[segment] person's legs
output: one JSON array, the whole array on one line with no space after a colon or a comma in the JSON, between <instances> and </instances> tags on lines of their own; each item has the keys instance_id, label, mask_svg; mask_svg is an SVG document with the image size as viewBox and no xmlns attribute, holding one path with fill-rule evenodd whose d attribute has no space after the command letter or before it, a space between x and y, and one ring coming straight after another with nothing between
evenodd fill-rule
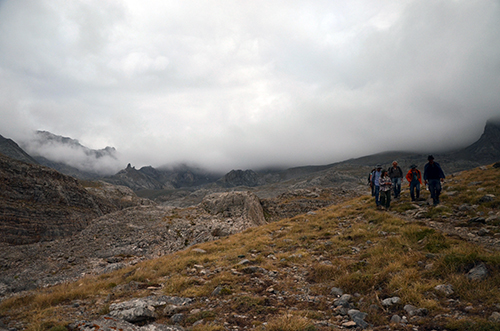
<instances>
[{"instance_id":1,"label":"person's legs","mask_svg":"<svg viewBox=\"0 0 500 331\"><path fill-rule=\"evenodd\" d=\"M415 193L416 185L414 183L410 183L410 191L411 201L415 201Z\"/></svg>"},{"instance_id":2,"label":"person's legs","mask_svg":"<svg viewBox=\"0 0 500 331\"><path fill-rule=\"evenodd\" d=\"M435 205L439 204L439 197L441 189L441 187L439 179L430 179L428 183L431 196L431 197L433 200L433 204Z\"/></svg>"},{"instance_id":3,"label":"person's legs","mask_svg":"<svg viewBox=\"0 0 500 331\"><path fill-rule=\"evenodd\" d=\"M374 193L376 205L377 206L381 205L380 204L379 196L380 194L380 188L379 186L375 186Z\"/></svg>"},{"instance_id":4,"label":"person's legs","mask_svg":"<svg viewBox=\"0 0 500 331\"><path fill-rule=\"evenodd\" d=\"M415 186L416 196L416 200L418 200L420 195L420 184L418 181Z\"/></svg>"},{"instance_id":5,"label":"person's legs","mask_svg":"<svg viewBox=\"0 0 500 331\"><path fill-rule=\"evenodd\" d=\"M394 192L395 198L399 198L400 197L401 189L401 178L394 178L393 181L394 188Z\"/></svg>"},{"instance_id":6,"label":"person's legs","mask_svg":"<svg viewBox=\"0 0 500 331\"><path fill-rule=\"evenodd\" d=\"M440 199L439 199L441 191L441 185L440 180L436 180L435 199L435 204L439 204L440 203Z\"/></svg>"},{"instance_id":7,"label":"person's legs","mask_svg":"<svg viewBox=\"0 0 500 331\"><path fill-rule=\"evenodd\" d=\"M391 200L391 196L390 191L387 191L386 200L386 206L385 204L386 209L389 209L390 207Z\"/></svg>"},{"instance_id":8,"label":"person's legs","mask_svg":"<svg viewBox=\"0 0 500 331\"><path fill-rule=\"evenodd\" d=\"M386 191L380 191L380 206L385 207L386 201Z\"/></svg>"}]
</instances>

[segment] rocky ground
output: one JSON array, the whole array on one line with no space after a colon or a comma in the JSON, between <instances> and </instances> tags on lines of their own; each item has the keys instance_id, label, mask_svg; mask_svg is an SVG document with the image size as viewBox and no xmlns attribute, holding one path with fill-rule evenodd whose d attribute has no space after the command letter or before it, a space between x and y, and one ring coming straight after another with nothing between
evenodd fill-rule
<instances>
[{"instance_id":1,"label":"rocky ground","mask_svg":"<svg viewBox=\"0 0 500 331\"><path fill-rule=\"evenodd\" d=\"M447 303L446 313L430 317L428 309L409 304L403 304L398 296L380 298L377 303L361 309L366 298L357 293L345 293L343 289L334 287L328 289L327 294L318 295L313 289L310 279L310 266L297 264L283 267L279 270L270 270L252 265L249 259L258 259L259 252L255 252L252 256L242 257L238 264L244 268L230 270L234 274L247 280L241 285L249 291L225 297L223 286L216 288L211 296L194 299L163 296L160 287L149 287L149 293L140 298L110 304L108 315L93 319L84 319L89 316L84 307L80 306L72 310L80 313L83 318L71 325L74 330L94 331L104 328L127 330L188 330L199 325L213 323L224 325L226 330L239 330L252 329L256 323L268 320L274 310L290 310L290 322L300 323L293 314L294 311L310 311L309 319L314 321L314 330L360 329L377 330L443 330L438 327L429 329L418 325L435 325L444 320L450 318L458 320L472 313L482 312L494 323L500 323L500 303L493 312L480 305L473 305L454 295L454 287L448 284L440 284L428 295ZM478 206L465 204L455 207L452 212L436 220L425 216L431 211L442 208L430 206L426 199L412 204L412 209L404 212L392 211L388 212L403 218L408 222L421 222L446 234L470 241L494 251L500 251L499 212L491 212L487 215L470 218L463 210L475 210ZM200 283L208 282L223 270L207 268L201 265L195 265L188 273ZM468 271L467 276L470 280L479 281L488 276L489 270L483 263ZM116 288L117 294L126 291L137 291L138 287L148 288L146 284L132 282L126 286ZM386 326L374 328L370 322L375 316L386 316L391 322ZM344 221L343 226L347 227L362 220L355 217ZM330 260L319 255L318 263L331 266ZM361 254L363 247L352 247L354 256ZM189 321L197 321L189 328L181 327ZM408 201L395 201L392 208L397 209L398 204ZM275 255L267 255L264 259L276 259ZM283 286L284 282L289 284L291 280L293 285ZM200 250L196 253L203 255L204 251ZM422 269L428 268L423 262ZM391 236L387 232L381 236ZM306 194L314 194L312 190ZM278 239L280 233L275 234Z\"/></svg>"},{"instance_id":2,"label":"rocky ground","mask_svg":"<svg viewBox=\"0 0 500 331\"><path fill-rule=\"evenodd\" d=\"M214 240L266 222L260 202L256 196L247 192L235 192L208 195L199 206L183 209L154 205L136 206L103 216L95 220L84 230L68 238L25 245L10 245L0 242L2 254L0 258L0 298L19 292L75 280L89 274L102 274L134 264L139 261L168 254L197 243Z\"/></svg>"},{"instance_id":3,"label":"rocky ground","mask_svg":"<svg viewBox=\"0 0 500 331\"><path fill-rule=\"evenodd\" d=\"M0 293L5 299L14 293L77 279L86 274L102 274L148 259L186 248L193 244L217 239L266 222L306 213L360 195L360 190L316 189L291 190L274 198L260 201L252 193L238 192L218 194L206 197L200 205L187 208L166 207L155 205L134 207L103 216L80 233L70 238L21 246L4 245L0 247L3 253L0 259ZM96 318L96 312L90 302L76 300L67 306L68 318L75 321L71 328L82 330L96 330L103 328L130 330L185 330L181 326L172 324L190 319L203 323L207 320L221 322L229 331L251 328L254 321L264 320L269 312L245 310L243 302L258 294L267 310L280 309L296 310L310 309L315 315L316 330L359 328L371 328L366 318L371 314L391 314L392 308L400 305L397 297L393 297L363 311L356 309L363 298L356 293L346 293L340 288L331 288L328 295L315 295L311 293L311 284L307 280L309 266L296 266L274 271L248 265L234 274L249 274L247 286L250 292L229 298L222 295L224 288L217 288L210 297L196 299L167 297L162 294L161 286L135 282L113 289L118 293L133 293L141 288L149 296L120 303L112 303L114 298L108 297L110 304L108 317ZM412 204L410 209L399 212L397 205L408 202L404 199L393 202L393 212L408 222L421 222L450 236L455 236L495 251L500 250L499 212L492 210L485 214L472 204L431 207L426 199ZM405 315L394 314L390 320L402 330L427 317L427 310L410 305L404 305ZM467 306L453 295L453 289L444 284L437 290L449 297L449 312L441 318L465 316L468 311L483 309L479 306ZM189 273L200 282L206 282L221 270L207 268L195 265ZM283 290L281 285L285 278L294 280L295 291ZM491 311L490 320L500 321L500 314ZM23 328L11 322L5 328ZM429 212L437 210L438 217L429 217ZM474 272L480 276L486 271L480 268ZM240 263L244 265L249 261L242 257ZM444 193L454 195L452 190ZM264 256L269 260L276 257Z\"/></svg>"}]
</instances>

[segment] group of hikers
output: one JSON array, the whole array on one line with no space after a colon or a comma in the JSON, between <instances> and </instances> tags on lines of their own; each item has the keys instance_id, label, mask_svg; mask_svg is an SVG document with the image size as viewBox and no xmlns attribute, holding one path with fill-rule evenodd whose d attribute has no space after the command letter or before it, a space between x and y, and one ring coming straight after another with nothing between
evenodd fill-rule
<instances>
[{"instance_id":1,"label":"group of hikers","mask_svg":"<svg viewBox=\"0 0 500 331\"><path fill-rule=\"evenodd\" d=\"M396 201L400 198L403 172L399 166L397 161L393 161L392 166L387 170L382 170L382 166L379 164L370 172L368 180L371 189L372 195L375 199L377 208L389 210L391 201L391 190ZM439 197L441 192L441 183L444 182L445 175L440 165L434 161L434 156L428 155L428 164L425 164L423 177L425 185L428 185L434 207L440 203ZM411 201L415 201L420 200L420 190L422 183L422 176L420 170L417 169L417 165L413 164L410 168L405 177L410 186L410 193Z\"/></svg>"}]
</instances>

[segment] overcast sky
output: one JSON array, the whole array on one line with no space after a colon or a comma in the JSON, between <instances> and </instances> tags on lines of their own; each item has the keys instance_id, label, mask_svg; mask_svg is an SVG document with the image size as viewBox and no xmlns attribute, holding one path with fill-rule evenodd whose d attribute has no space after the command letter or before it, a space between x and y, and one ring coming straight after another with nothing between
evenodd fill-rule
<instances>
[{"instance_id":1,"label":"overcast sky","mask_svg":"<svg viewBox=\"0 0 500 331\"><path fill-rule=\"evenodd\" d=\"M413 150L425 153L468 145L480 137L486 120L500 114L500 2L496 0L404 0L392 1L354 0L347 1L323 0L292 1L288 0L181 0L0 0L0 135L22 142L33 130L43 130L79 140L81 144L96 150L112 145L120 153L119 167L124 168L128 162L138 168L147 165L159 166L183 161L214 169L253 169L269 165L294 166L329 163L389 150Z\"/></svg>"}]
</instances>

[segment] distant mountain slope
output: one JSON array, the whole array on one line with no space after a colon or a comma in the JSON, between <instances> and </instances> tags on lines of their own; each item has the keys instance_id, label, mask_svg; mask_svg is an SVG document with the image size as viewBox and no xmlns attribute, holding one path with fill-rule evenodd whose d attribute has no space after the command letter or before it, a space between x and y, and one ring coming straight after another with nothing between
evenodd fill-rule
<instances>
[{"instance_id":1,"label":"distant mountain slope","mask_svg":"<svg viewBox=\"0 0 500 331\"><path fill-rule=\"evenodd\" d=\"M201 169L193 168L183 165L170 169L156 169L150 166L143 167L138 170L129 164L126 168L114 175L102 179L116 185L123 185L131 188L136 191L145 189L150 190L175 189L182 188L194 188L213 183L220 178L219 174L209 172Z\"/></svg>"},{"instance_id":2,"label":"distant mountain slope","mask_svg":"<svg viewBox=\"0 0 500 331\"><path fill-rule=\"evenodd\" d=\"M32 164L38 164L38 162L22 149L17 143L10 139L5 138L0 135L0 153L5 155L14 159Z\"/></svg>"},{"instance_id":3,"label":"distant mountain slope","mask_svg":"<svg viewBox=\"0 0 500 331\"><path fill-rule=\"evenodd\" d=\"M489 120L486 124L484 131L479 140L462 150L449 154L450 158L462 159L484 163L492 163L500 160L500 120Z\"/></svg>"},{"instance_id":4,"label":"distant mountain slope","mask_svg":"<svg viewBox=\"0 0 500 331\"><path fill-rule=\"evenodd\" d=\"M466 170L500 161L500 120L491 120L486 123L482 136L474 143L462 149L446 153L441 153L433 154L437 162L439 162L447 174L451 173ZM355 165L367 167L373 167L377 164L381 164L383 168L388 168L395 159L404 170L408 169L412 164L416 164L421 170L427 162L427 158L430 152L426 154L420 154L408 152L385 152L344 161L332 165L333 167L340 168L349 165Z\"/></svg>"},{"instance_id":5,"label":"distant mountain slope","mask_svg":"<svg viewBox=\"0 0 500 331\"><path fill-rule=\"evenodd\" d=\"M78 140L53 134L46 131L37 131L31 138L20 143L24 149L40 164L50 167L70 176L81 179L95 179L118 172L120 162L117 157L117 152L115 148L111 147L107 147L103 149L94 150L80 144Z\"/></svg>"}]
</instances>

